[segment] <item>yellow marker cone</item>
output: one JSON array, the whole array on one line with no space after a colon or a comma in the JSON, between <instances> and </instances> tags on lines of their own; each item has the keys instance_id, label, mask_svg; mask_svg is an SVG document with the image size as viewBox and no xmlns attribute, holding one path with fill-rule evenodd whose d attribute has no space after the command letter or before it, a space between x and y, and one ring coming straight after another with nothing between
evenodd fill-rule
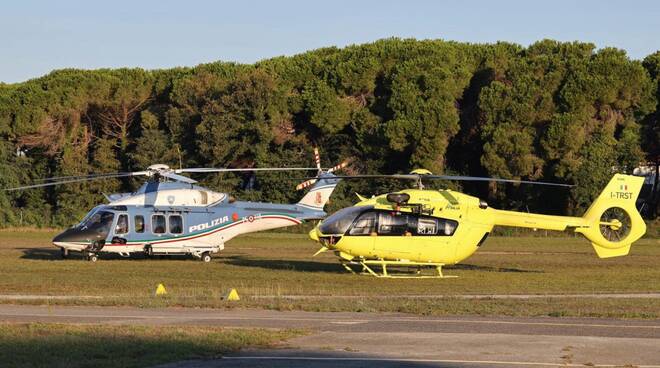
<instances>
[{"instance_id":1,"label":"yellow marker cone","mask_svg":"<svg viewBox=\"0 0 660 368\"><path fill-rule=\"evenodd\" d=\"M222 298L228 301L239 301L240 299L240 298L235 288L230 288L227 292Z\"/></svg>"},{"instance_id":2,"label":"yellow marker cone","mask_svg":"<svg viewBox=\"0 0 660 368\"><path fill-rule=\"evenodd\" d=\"M157 287L155 293L156 296L165 295L167 294L167 292L163 284L161 282Z\"/></svg>"}]
</instances>

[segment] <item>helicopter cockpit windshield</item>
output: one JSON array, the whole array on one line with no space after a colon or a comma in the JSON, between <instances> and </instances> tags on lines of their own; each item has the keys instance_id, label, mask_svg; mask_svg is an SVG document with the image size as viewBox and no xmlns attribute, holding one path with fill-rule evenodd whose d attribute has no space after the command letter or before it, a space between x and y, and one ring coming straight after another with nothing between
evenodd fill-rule
<instances>
[{"instance_id":1,"label":"helicopter cockpit windshield","mask_svg":"<svg viewBox=\"0 0 660 368\"><path fill-rule=\"evenodd\" d=\"M343 235L348 229L358 215L367 210L373 209L373 206L358 206L356 207L347 207L336 212L324 220L319 226L321 233L328 235Z\"/></svg>"},{"instance_id":2,"label":"helicopter cockpit windshield","mask_svg":"<svg viewBox=\"0 0 660 368\"><path fill-rule=\"evenodd\" d=\"M115 213L101 210L98 210L91 214L92 215L87 217L79 224L78 228L82 230L94 230L100 233L108 233L112 225Z\"/></svg>"},{"instance_id":3,"label":"helicopter cockpit windshield","mask_svg":"<svg viewBox=\"0 0 660 368\"><path fill-rule=\"evenodd\" d=\"M79 228L83 226L101 207L103 207L103 205L99 205L95 207L86 214L80 222L72 226L74 228Z\"/></svg>"}]
</instances>

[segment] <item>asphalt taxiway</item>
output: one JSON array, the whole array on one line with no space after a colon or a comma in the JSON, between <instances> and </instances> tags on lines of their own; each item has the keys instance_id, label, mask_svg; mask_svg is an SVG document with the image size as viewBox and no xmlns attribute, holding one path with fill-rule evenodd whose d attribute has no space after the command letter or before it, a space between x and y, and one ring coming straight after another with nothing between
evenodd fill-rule
<instances>
[{"instance_id":1,"label":"asphalt taxiway","mask_svg":"<svg viewBox=\"0 0 660 368\"><path fill-rule=\"evenodd\" d=\"M620 320L573 318L453 317L432 317L387 313L323 313L294 311L288 312L246 309L191 309L185 308L145 309L121 307L91 307L0 305L0 321L15 322L93 323L151 325L200 325L226 327L287 328L303 328L309 330L309 334L290 340L282 348L266 350L245 350L222 359L179 362L162 366L167 368L202 367L458 367L628 366L660 368L660 320Z\"/></svg>"}]
</instances>

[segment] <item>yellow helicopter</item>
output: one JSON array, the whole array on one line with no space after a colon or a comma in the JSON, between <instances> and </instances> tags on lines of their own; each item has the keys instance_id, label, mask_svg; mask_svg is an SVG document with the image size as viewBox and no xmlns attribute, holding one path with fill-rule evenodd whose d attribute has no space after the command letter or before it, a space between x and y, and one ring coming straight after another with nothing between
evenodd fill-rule
<instances>
[{"instance_id":1,"label":"yellow helicopter","mask_svg":"<svg viewBox=\"0 0 660 368\"><path fill-rule=\"evenodd\" d=\"M425 190L422 181L428 179L487 181L523 183L546 185L571 186L562 184L476 177L433 175L427 170L420 169L406 175L365 175L345 176L341 178L388 178L417 180L417 188L375 196L369 199L358 195L360 202L351 207L341 209L318 224L309 234L310 238L321 243L322 247L315 255L331 249L347 270L355 274L354 266L362 266L360 273L380 277L408 277L431 278L453 277L443 275L441 267L459 263L479 249L495 226L502 226L563 231L570 230L583 235L589 240L600 258L623 256L628 254L632 243L645 234L646 226L635 205L644 181L644 177L616 174L582 217L557 216L501 210L490 208L484 200L448 189L440 190ZM414 273L388 273L388 266L417 269ZM435 271L429 275L421 272L423 268L430 268Z\"/></svg>"}]
</instances>

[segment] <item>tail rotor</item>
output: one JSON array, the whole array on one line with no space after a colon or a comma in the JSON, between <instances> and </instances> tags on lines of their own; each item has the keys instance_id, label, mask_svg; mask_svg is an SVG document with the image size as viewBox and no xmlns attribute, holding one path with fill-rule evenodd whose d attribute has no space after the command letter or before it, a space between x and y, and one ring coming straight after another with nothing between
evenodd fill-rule
<instances>
[{"instance_id":1,"label":"tail rotor","mask_svg":"<svg viewBox=\"0 0 660 368\"><path fill-rule=\"evenodd\" d=\"M602 258L621 256L628 254L632 243L636 241L646 233L646 225L636 207L636 200L643 186L644 178L616 173L605 188L592 204L583 216L586 226L576 228L576 232L581 233L590 240L598 256Z\"/></svg>"},{"instance_id":2,"label":"tail rotor","mask_svg":"<svg viewBox=\"0 0 660 368\"><path fill-rule=\"evenodd\" d=\"M318 169L317 177L309 179L300 183L296 186L296 190L302 190L311 186L314 185L323 174L331 174L342 169L346 167L350 164L350 160L347 159L340 163L330 168L326 171L322 170L319 151L316 146L314 149L314 157L317 169Z\"/></svg>"},{"instance_id":3,"label":"tail rotor","mask_svg":"<svg viewBox=\"0 0 660 368\"><path fill-rule=\"evenodd\" d=\"M341 179L333 174L349 165L350 161L346 160L324 171L321 165L318 148L314 148L314 153L316 164L318 171L317 176L304 181L296 186L297 191L310 187L309 190L297 204L304 209L322 212L325 205L328 201L337 184Z\"/></svg>"},{"instance_id":4,"label":"tail rotor","mask_svg":"<svg viewBox=\"0 0 660 368\"><path fill-rule=\"evenodd\" d=\"M322 171L320 157L320 155L317 147L314 147L314 153L316 166L318 170L318 174L320 174Z\"/></svg>"}]
</instances>

